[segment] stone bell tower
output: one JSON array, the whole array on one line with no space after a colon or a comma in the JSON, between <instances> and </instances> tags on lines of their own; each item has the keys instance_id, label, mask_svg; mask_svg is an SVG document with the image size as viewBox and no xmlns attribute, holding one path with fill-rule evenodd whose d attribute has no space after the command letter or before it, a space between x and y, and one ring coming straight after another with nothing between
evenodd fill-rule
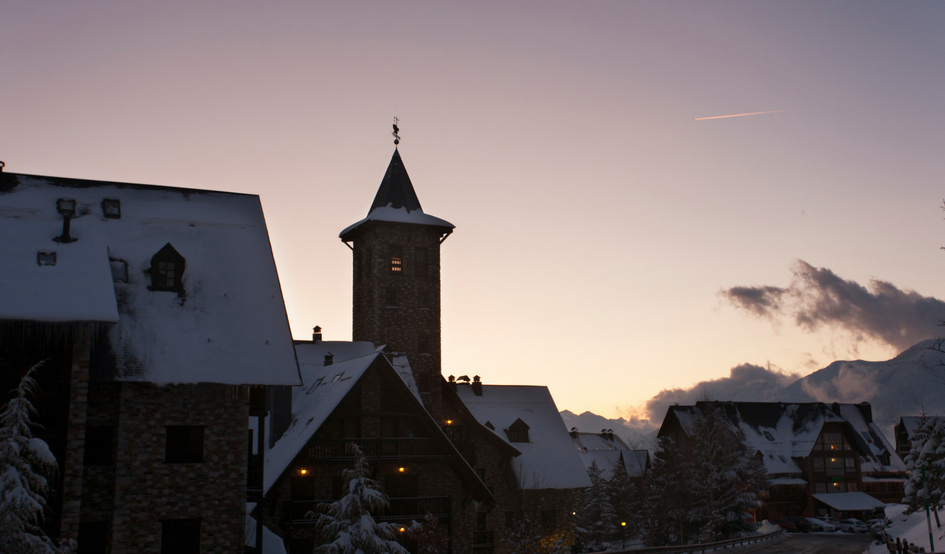
<instances>
[{"instance_id":1,"label":"stone bell tower","mask_svg":"<svg viewBox=\"0 0 945 554\"><path fill-rule=\"evenodd\" d=\"M440 246L455 228L451 223L424 213L399 153L396 148L367 216L341 232L340 239L353 250L353 340L389 346L394 352L406 354L424 404L435 418L440 414L442 379L441 375Z\"/></svg>"}]
</instances>

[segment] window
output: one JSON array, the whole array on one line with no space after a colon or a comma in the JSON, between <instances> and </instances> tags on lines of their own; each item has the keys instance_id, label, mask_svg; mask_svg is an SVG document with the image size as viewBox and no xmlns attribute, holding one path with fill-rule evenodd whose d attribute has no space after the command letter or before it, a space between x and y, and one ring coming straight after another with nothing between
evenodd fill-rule
<instances>
[{"instance_id":1,"label":"window","mask_svg":"<svg viewBox=\"0 0 945 554\"><path fill-rule=\"evenodd\" d=\"M396 288L390 287L386 289L386 299L385 297L387 307L394 307L398 306L397 299L397 292Z\"/></svg>"},{"instance_id":2,"label":"window","mask_svg":"<svg viewBox=\"0 0 945 554\"><path fill-rule=\"evenodd\" d=\"M421 353L430 353L431 347L431 343L429 334L422 334L418 336L418 351Z\"/></svg>"},{"instance_id":3,"label":"window","mask_svg":"<svg viewBox=\"0 0 945 554\"><path fill-rule=\"evenodd\" d=\"M842 433L836 432L823 432L818 438L814 448L816 450L836 451L849 450L849 445Z\"/></svg>"},{"instance_id":4,"label":"window","mask_svg":"<svg viewBox=\"0 0 945 554\"><path fill-rule=\"evenodd\" d=\"M418 391L422 393L429 392L431 391L431 377L427 374L419 374L416 379L417 383Z\"/></svg>"},{"instance_id":5,"label":"window","mask_svg":"<svg viewBox=\"0 0 945 554\"><path fill-rule=\"evenodd\" d=\"M403 269L403 248L400 246L390 246L390 271L394 273L402 273Z\"/></svg>"},{"instance_id":6,"label":"window","mask_svg":"<svg viewBox=\"0 0 945 554\"><path fill-rule=\"evenodd\" d=\"M189 425L185 426L166 426L166 463L203 463L204 430L206 426Z\"/></svg>"},{"instance_id":7,"label":"window","mask_svg":"<svg viewBox=\"0 0 945 554\"><path fill-rule=\"evenodd\" d=\"M315 481L314 476L308 475L296 475L291 477L290 486L291 484L291 499L297 501L310 501L315 499Z\"/></svg>"},{"instance_id":8,"label":"window","mask_svg":"<svg viewBox=\"0 0 945 554\"><path fill-rule=\"evenodd\" d=\"M476 530L483 531L487 529L487 514L484 512L480 512L476 514L477 516Z\"/></svg>"},{"instance_id":9,"label":"window","mask_svg":"<svg viewBox=\"0 0 945 554\"><path fill-rule=\"evenodd\" d=\"M110 259L110 267L113 281L118 282L128 282L128 277L127 262L115 259Z\"/></svg>"},{"instance_id":10,"label":"window","mask_svg":"<svg viewBox=\"0 0 945 554\"><path fill-rule=\"evenodd\" d=\"M185 267L185 259L168 242L159 252L152 257L150 273L152 282L151 290L160 291L172 291L183 292L182 277Z\"/></svg>"},{"instance_id":11,"label":"window","mask_svg":"<svg viewBox=\"0 0 945 554\"><path fill-rule=\"evenodd\" d=\"M422 291L422 290L418 292L418 309L430 309L432 306L431 294L427 291Z\"/></svg>"},{"instance_id":12,"label":"window","mask_svg":"<svg viewBox=\"0 0 945 554\"><path fill-rule=\"evenodd\" d=\"M770 441L774 442L775 440L773 436L770 431L764 431L764 434L766 438Z\"/></svg>"},{"instance_id":13,"label":"window","mask_svg":"<svg viewBox=\"0 0 945 554\"><path fill-rule=\"evenodd\" d=\"M414 498L418 496L418 480L416 474L395 474L386 476L385 485L385 493L392 498Z\"/></svg>"},{"instance_id":14,"label":"window","mask_svg":"<svg viewBox=\"0 0 945 554\"><path fill-rule=\"evenodd\" d=\"M41 266L47 265L52 266L56 265L57 257L56 252L41 251L37 253L37 264Z\"/></svg>"},{"instance_id":15,"label":"window","mask_svg":"<svg viewBox=\"0 0 945 554\"><path fill-rule=\"evenodd\" d=\"M110 426L91 426L86 428L84 455L84 465L109 465L114 463L114 427Z\"/></svg>"},{"instance_id":16,"label":"window","mask_svg":"<svg viewBox=\"0 0 945 554\"><path fill-rule=\"evenodd\" d=\"M112 219L120 219L121 215L120 201L117 199L104 199L101 204L104 217Z\"/></svg>"},{"instance_id":17,"label":"window","mask_svg":"<svg viewBox=\"0 0 945 554\"><path fill-rule=\"evenodd\" d=\"M415 249L415 269L417 278L423 279L429 276L429 269L428 252L426 248L420 247Z\"/></svg>"},{"instance_id":18,"label":"window","mask_svg":"<svg viewBox=\"0 0 945 554\"><path fill-rule=\"evenodd\" d=\"M506 430L510 442L520 442L525 443L529 442L529 426L524 421L519 418Z\"/></svg>"},{"instance_id":19,"label":"window","mask_svg":"<svg viewBox=\"0 0 945 554\"><path fill-rule=\"evenodd\" d=\"M103 554L107 552L108 542L108 521L102 521L100 522L83 522L79 525L78 548L78 554Z\"/></svg>"},{"instance_id":20,"label":"window","mask_svg":"<svg viewBox=\"0 0 945 554\"><path fill-rule=\"evenodd\" d=\"M161 522L162 527L161 536L161 554L199 554L200 550L200 519L179 519L177 520L166 520Z\"/></svg>"}]
</instances>

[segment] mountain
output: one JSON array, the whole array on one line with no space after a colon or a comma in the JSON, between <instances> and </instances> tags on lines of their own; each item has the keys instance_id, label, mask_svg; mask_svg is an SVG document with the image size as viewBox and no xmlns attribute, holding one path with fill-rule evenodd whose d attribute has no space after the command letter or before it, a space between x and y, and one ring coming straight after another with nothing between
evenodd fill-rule
<instances>
[{"instance_id":1,"label":"mountain","mask_svg":"<svg viewBox=\"0 0 945 554\"><path fill-rule=\"evenodd\" d=\"M917 415L923 411L931 415L945 415L945 355L930 348L937 343L934 339L915 344L891 360L874 362L868 361L836 361L826 367L786 384L772 385L770 381L763 382L763 386L756 386L758 379L747 379L732 397L714 399L741 401L825 402L855 403L868 402L872 405L874 419L889 439L893 441L893 427L902 415ZM576 427L584 432L598 432L602 429L611 429L628 443L651 449L655 444L655 435L665 413L651 413L651 419L631 422L622 418L610 419L588 412L578 415L566 410L560 413L568 428Z\"/></svg>"}]
</instances>

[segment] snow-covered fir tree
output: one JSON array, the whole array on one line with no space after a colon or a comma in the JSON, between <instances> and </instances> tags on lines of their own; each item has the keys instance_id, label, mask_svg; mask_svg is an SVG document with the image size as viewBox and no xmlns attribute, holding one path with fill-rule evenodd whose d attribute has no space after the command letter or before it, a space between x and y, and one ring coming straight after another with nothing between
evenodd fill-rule
<instances>
[{"instance_id":1,"label":"snow-covered fir tree","mask_svg":"<svg viewBox=\"0 0 945 554\"><path fill-rule=\"evenodd\" d=\"M31 368L21 380L15 394L0 414L0 551L9 554L56 554L70 551L70 545L61 549L45 535L41 527L47 503L45 496L49 493L48 477L53 475L57 468L56 460L44 441L32 435L32 416L36 413L30 399L37 391L36 375L42 366L42 362Z\"/></svg>"},{"instance_id":2,"label":"snow-covered fir tree","mask_svg":"<svg viewBox=\"0 0 945 554\"><path fill-rule=\"evenodd\" d=\"M394 539L399 527L389 523L377 523L373 515L388 508L389 502L387 495L377 489L377 483L370 478L370 468L367 460L358 446L353 443L349 445L355 456L354 468L344 470L345 494L339 501L319 505L318 512L310 512L308 516L315 519L316 529L326 543L316 547L314 552L321 554L409 554L407 550Z\"/></svg>"},{"instance_id":3,"label":"snow-covered fir tree","mask_svg":"<svg viewBox=\"0 0 945 554\"><path fill-rule=\"evenodd\" d=\"M922 414L911 439L910 453L905 458L907 470L911 472L904 486L904 503L908 506L907 513L924 510L926 499L935 517L937 526L941 527L938 510L945 502L945 422L940 418L929 418ZM923 467L925 467L926 483L922 480Z\"/></svg>"},{"instance_id":4,"label":"snow-covered fir tree","mask_svg":"<svg viewBox=\"0 0 945 554\"><path fill-rule=\"evenodd\" d=\"M644 542L649 546L679 545L692 542L693 532L693 523L689 510L692 504L691 483L691 468L682 449L669 437L660 437L646 486L640 525Z\"/></svg>"},{"instance_id":5,"label":"snow-covered fir tree","mask_svg":"<svg viewBox=\"0 0 945 554\"><path fill-rule=\"evenodd\" d=\"M527 512L520 515L511 527L507 528L501 542L512 552L519 554L565 554L572 550L565 545L563 540L554 536L543 535L540 525L533 523Z\"/></svg>"},{"instance_id":6,"label":"snow-covered fir tree","mask_svg":"<svg viewBox=\"0 0 945 554\"><path fill-rule=\"evenodd\" d=\"M616 516L608 494L608 481L603 478L602 471L594 460L587 471L592 485L585 489L580 497L580 503L576 509L576 515L575 534L580 548L588 550L599 549L603 541L611 537L616 529L615 522Z\"/></svg>"},{"instance_id":7,"label":"snow-covered fir tree","mask_svg":"<svg viewBox=\"0 0 945 554\"><path fill-rule=\"evenodd\" d=\"M700 524L697 539L701 543L725 539L750 530L751 510L760 506L759 494L766 486L766 478L763 464L751 456L720 408L709 403L703 411L701 417L694 423L691 462L692 517Z\"/></svg>"},{"instance_id":8,"label":"snow-covered fir tree","mask_svg":"<svg viewBox=\"0 0 945 554\"><path fill-rule=\"evenodd\" d=\"M640 531L640 523L636 515L641 511L641 496L637 484L632 481L627 472L623 453L621 453L612 471L611 477L606 481L605 488L606 495L614 512L614 528L609 537L611 541L636 537Z\"/></svg>"},{"instance_id":9,"label":"snow-covered fir tree","mask_svg":"<svg viewBox=\"0 0 945 554\"><path fill-rule=\"evenodd\" d=\"M438 554L445 553L448 548L448 537L443 533L438 531L439 523L437 517L428 512L421 522L414 521L407 527L406 532L408 538L418 543L419 549L415 550L414 554Z\"/></svg>"}]
</instances>

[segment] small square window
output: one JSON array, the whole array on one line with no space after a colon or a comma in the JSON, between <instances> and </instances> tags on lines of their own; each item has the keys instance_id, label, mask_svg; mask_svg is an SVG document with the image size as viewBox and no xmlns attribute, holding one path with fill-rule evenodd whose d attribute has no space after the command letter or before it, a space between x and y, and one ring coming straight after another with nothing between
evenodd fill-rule
<instances>
[{"instance_id":1,"label":"small square window","mask_svg":"<svg viewBox=\"0 0 945 554\"><path fill-rule=\"evenodd\" d=\"M161 536L161 554L199 554L200 550L200 519L179 519L177 520L166 520L161 522L162 527Z\"/></svg>"},{"instance_id":2,"label":"small square window","mask_svg":"<svg viewBox=\"0 0 945 554\"><path fill-rule=\"evenodd\" d=\"M386 290L386 307L397 307L398 305L397 290L392 287Z\"/></svg>"},{"instance_id":3,"label":"small square window","mask_svg":"<svg viewBox=\"0 0 945 554\"><path fill-rule=\"evenodd\" d=\"M40 266L52 266L56 265L57 257L56 252L39 251L37 255L37 264Z\"/></svg>"},{"instance_id":4,"label":"small square window","mask_svg":"<svg viewBox=\"0 0 945 554\"><path fill-rule=\"evenodd\" d=\"M431 347L431 342L429 334L421 334L418 338L418 351L421 353L430 353Z\"/></svg>"},{"instance_id":5,"label":"small square window","mask_svg":"<svg viewBox=\"0 0 945 554\"><path fill-rule=\"evenodd\" d=\"M117 199L104 199L102 202L102 208L104 217L112 219L120 219L121 215L120 201Z\"/></svg>"},{"instance_id":6,"label":"small square window","mask_svg":"<svg viewBox=\"0 0 945 554\"><path fill-rule=\"evenodd\" d=\"M426 278L429 274L429 266L427 250L426 248L420 247L415 249L415 270L417 278Z\"/></svg>"},{"instance_id":7,"label":"small square window","mask_svg":"<svg viewBox=\"0 0 945 554\"><path fill-rule=\"evenodd\" d=\"M110 465L114 463L114 426L91 426L86 428L86 432L84 450L84 465Z\"/></svg>"},{"instance_id":8,"label":"small square window","mask_svg":"<svg viewBox=\"0 0 945 554\"><path fill-rule=\"evenodd\" d=\"M196 425L188 425L184 426L166 426L166 463L203 463L204 430L206 426Z\"/></svg>"},{"instance_id":9,"label":"small square window","mask_svg":"<svg viewBox=\"0 0 945 554\"><path fill-rule=\"evenodd\" d=\"M114 282L128 282L128 270L127 261L111 259L110 263L111 272Z\"/></svg>"},{"instance_id":10,"label":"small square window","mask_svg":"<svg viewBox=\"0 0 945 554\"><path fill-rule=\"evenodd\" d=\"M432 307L431 294L427 291L420 291L418 294L418 308L423 309L429 309Z\"/></svg>"}]
</instances>

